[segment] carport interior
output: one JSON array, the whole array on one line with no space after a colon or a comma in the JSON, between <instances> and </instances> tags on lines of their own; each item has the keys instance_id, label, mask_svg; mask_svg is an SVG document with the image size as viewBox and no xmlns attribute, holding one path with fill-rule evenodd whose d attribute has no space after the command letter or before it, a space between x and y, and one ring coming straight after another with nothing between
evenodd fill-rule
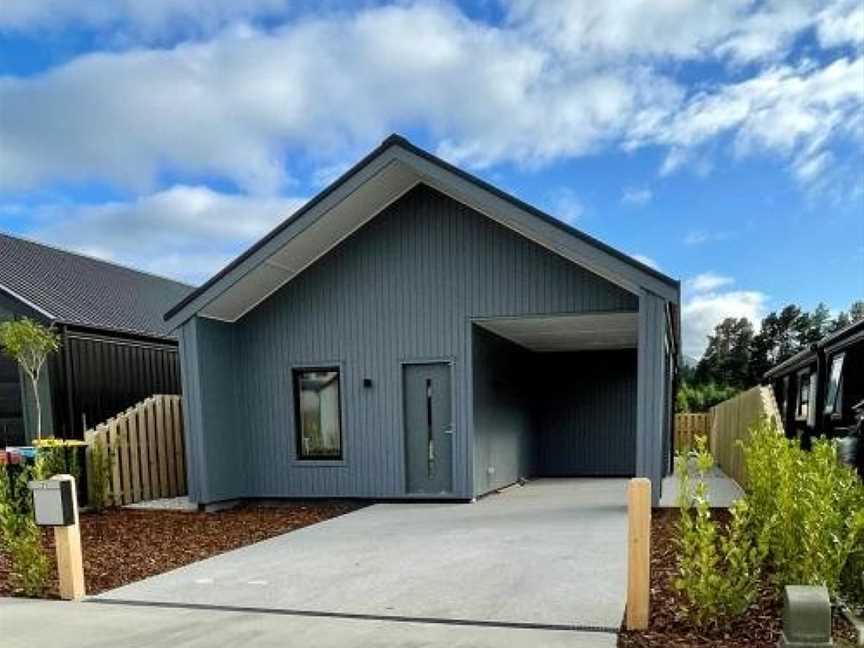
<instances>
[{"instance_id":1,"label":"carport interior","mask_svg":"<svg viewBox=\"0 0 864 648\"><path fill-rule=\"evenodd\" d=\"M472 329L473 421L474 433L474 490L477 496L513 483L521 478L546 477L613 477L632 476L636 470L637 363L638 312L475 320Z\"/></svg>"}]
</instances>

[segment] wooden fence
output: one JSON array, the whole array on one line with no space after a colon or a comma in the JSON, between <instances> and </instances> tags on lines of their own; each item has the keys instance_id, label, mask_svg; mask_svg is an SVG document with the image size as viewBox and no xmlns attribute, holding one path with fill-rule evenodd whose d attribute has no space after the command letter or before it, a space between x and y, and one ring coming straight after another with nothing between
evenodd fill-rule
<instances>
[{"instance_id":1,"label":"wooden fence","mask_svg":"<svg viewBox=\"0 0 864 648\"><path fill-rule=\"evenodd\" d=\"M674 447L676 452L681 451L686 451L694 446L695 438L699 435L709 437L711 430L711 413L677 413L675 417L674 425L675 437Z\"/></svg>"},{"instance_id":2,"label":"wooden fence","mask_svg":"<svg viewBox=\"0 0 864 648\"><path fill-rule=\"evenodd\" d=\"M742 486L746 488L746 478L742 451L736 442L746 440L751 426L764 416L773 417L779 422L779 414L772 390L768 387L757 386L711 408L712 422L710 438L712 454L720 468Z\"/></svg>"},{"instance_id":3,"label":"wooden fence","mask_svg":"<svg viewBox=\"0 0 864 648\"><path fill-rule=\"evenodd\" d=\"M110 457L110 504L121 505L153 499L179 496L187 494L185 459L183 443L182 402L180 395L157 395L148 398L115 417L85 432L88 471L92 470L91 452L95 444L100 444Z\"/></svg>"}]
</instances>

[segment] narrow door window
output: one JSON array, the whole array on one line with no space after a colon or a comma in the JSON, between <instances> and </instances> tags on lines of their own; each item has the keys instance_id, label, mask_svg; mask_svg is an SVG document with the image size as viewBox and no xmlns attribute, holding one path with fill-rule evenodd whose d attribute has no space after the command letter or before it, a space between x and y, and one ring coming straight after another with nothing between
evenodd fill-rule
<instances>
[{"instance_id":1,"label":"narrow door window","mask_svg":"<svg viewBox=\"0 0 864 648\"><path fill-rule=\"evenodd\" d=\"M339 372L337 368L294 369L295 414L297 453L297 459L338 460L342 458L342 443Z\"/></svg>"}]
</instances>

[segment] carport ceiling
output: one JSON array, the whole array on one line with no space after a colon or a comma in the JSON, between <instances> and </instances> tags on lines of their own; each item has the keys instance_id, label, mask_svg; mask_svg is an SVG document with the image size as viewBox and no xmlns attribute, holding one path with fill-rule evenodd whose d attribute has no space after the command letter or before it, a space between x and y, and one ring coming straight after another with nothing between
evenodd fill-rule
<instances>
[{"instance_id":1,"label":"carport ceiling","mask_svg":"<svg viewBox=\"0 0 864 648\"><path fill-rule=\"evenodd\" d=\"M624 313L596 313L592 314L490 319L475 321L478 325L529 350L537 352L558 352L636 348L638 340L638 312Z\"/></svg>"}]
</instances>

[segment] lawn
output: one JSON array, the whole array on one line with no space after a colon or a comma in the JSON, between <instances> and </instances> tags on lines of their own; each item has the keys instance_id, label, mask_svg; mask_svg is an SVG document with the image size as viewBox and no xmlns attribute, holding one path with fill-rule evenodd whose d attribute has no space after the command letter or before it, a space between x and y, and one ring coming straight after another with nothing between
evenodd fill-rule
<instances>
[{"instance_id":1,"label":"lawn","mask_svg":"<svg viewBox=\"0 0 864 648\"><path fill-rule=\"evenodd\" d=\"M169 570L356 510L360 505L348 502L315 501L283 503L272 506L247 505L215 513L139 510L117 508L98 513L81 514L81 531L87 594L94 594L149 577ZM53 533L47 529L43 534L43 543L52 560L52 578L46 596L56 598L58 594L54 561ZM11 587L8 576L9 558L0 551L0 596L18 595Z\"/></svg>"}]
</instances>

